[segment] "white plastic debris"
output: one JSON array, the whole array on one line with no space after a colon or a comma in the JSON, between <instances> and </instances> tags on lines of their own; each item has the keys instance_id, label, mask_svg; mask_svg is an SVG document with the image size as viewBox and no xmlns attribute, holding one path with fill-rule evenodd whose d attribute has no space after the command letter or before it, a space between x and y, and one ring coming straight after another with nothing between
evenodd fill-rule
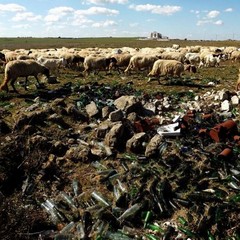
<instances>
[{"instance_id":1,"label":"white plastic debris","mask_svg":"<svg viewBox=\"0 0 240 240\"><path fill-rule=\"evenodd\" d=\"M232 105L238 105L239 103L239 97L237 95L233 95L235 96L232 96L231 101Z\"/></svg>"},{"instance_id":2,"label":"white plastic debris","mask_svg":"<svg viewBox=\"0 0 240 240\"><path fill-rule=\"evenodd\" d=\"M214 86L217 85L213 82L209 82L208 85L210 86Z\"/></svg>"},{"instance_id":3,"label":"white plastic debris","mask_svg":"<svg viewBox=\"0 0 240 240\"><path fill-rule=\"evenodd\" d=\"M174 123L180 120L181 116L179 115L175 115L175 116L172 121L174 122L172 123Z\"/></svg>"},{"instance_id":4,"label":"white plastic debris","mask_svg":"<svg viewBox=\"0 0 240 240\"><path fill-rule=\"evenodd\" d=\"M229 111L230 107L229 101L228 100L224 100L221 104L221 110L224 111Z\"/></svg>"},{"instance_id":5,"label":"white plastic debris","mask_svg":"<svg viewBox=\"0 0 240 240\"><path fill-rule=\"evenodd\" d=\"M158 134L164 136L180 136L181 133L180 132L179 123L177 122L175 123L159 127L157 130Z\"/></svg>"}]
</instances>

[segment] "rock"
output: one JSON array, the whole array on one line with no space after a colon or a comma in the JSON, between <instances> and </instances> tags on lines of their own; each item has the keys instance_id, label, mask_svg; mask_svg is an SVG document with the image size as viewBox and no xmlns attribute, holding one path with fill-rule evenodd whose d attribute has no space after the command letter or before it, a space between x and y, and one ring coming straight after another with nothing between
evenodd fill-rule
<instances>
[{"instance_id":1,"label":"rock","mask_svg":"<svg viewBox=\"0 0 240 240\"><path fill-rule=\"evenodd\" d=\"M146 132L151 131L155 129L156 125L159 125L159 120L156 116L155 118L143 118L137 121L136 121L133 123L134 125L135 132L139 133L140 132Z\"/></svg>"},{"instance_id":2,"label":"rock","mask_svg":"<svg viewBox=\"0 0 240 240\"><path fill-rule=\"evenodd\" d=\"M28 147L29 145L30 149L33 149L38 148L40 150L45 151L47 150L48 152L50 148L51 149L52 146L48 140L47 137L40 135L36 135L32 137L28 140Z\"/></svg>"},{"instance_id":3,"label":"rock","mask_svg":"<svg viewBox=\"0 0 240 240\"><path fill-rule=\"evenodd\" d=\"M106 145L102 142L92 141L91 153L94 155L95 155L101 158L105 158L107 156L111 156L113 153L110 147Z\"/></svg>"},{"instance_id":4,"label":"rock","mask_svg":"<svg viewBox=\"0 0 240 240\"><path fill-rule=\"evenodd\" d=\"M66 104L64 98L57 98L51 103L51 107L54 108L57 106L66 107Z\"/></svg>"},{"instance_id":5,"label":"rock","mask_svg":"<svg viewBox=\"0 0 240 240\"><path fill-rule=\"evenodd\" d=\"M26 114L21 113L15 124L13 128L15 130L20 129L25 125L33 125L37 124L42 125L46 119L47 115L50 113L51 109L47 108L49 109L45 109L36 111Z\"/></svg>"},{"instance_id":6,"label":"rock","mask_svg":"<svg viewBox=\"0 0 240 240\"><path fill-rule=\"evenodd\" d=\"M105 150L101 148L91 148L91 154L92 154L100 158L104 158L105 156Z\"/></svg>"},{"instance_id":7,"label":"rock","mask_svg":"<svg viewBox=\"0 0 240 240\"><path fill-rule=\"evenodd\" d=\"M124 125L122 123L118 123L112 127L110 131L106 134L105 139L104 141L107 146L112 147L116 147L116 148L120 146L120 142L124 134ZM122 143L121 145L123 145Z\"/></svg>"},{"instance_id":8,"label":"rock","mask_svg":"<svg viewBox=\"0 0 240 240\"><path fill-rule=\"evenodd\" d=\"M142 152L145 148L143 143L147 141L148 137L146 133L145 132L141 132L141 133L134 134L133 137L128 140L126 144L126 150L129 152L138 153L138 154Z\"/></svg>"},{"instance_id":9,"label":"rock","mask_svg":"<svg viewBox=\"0 0 240 240\"><path fill-rule=\"evenodd\" d=\"M58 125L62 128L66 129L70 128L70 125L66 123L62 117L63 116L60 116L56 113L53 114L48 117L48 120L52 122L53 123L57 124Z\"/></svg>"},{"instance_id":10,"label":"rock","mask_svg":"<svg viewBox=\"0 0 240 240\"><path fill-rule=\"evenodd\" d=\"M136 112L140 114L142 113L143 109L143 107L140 101L134 96L121 96L114 101L114 106L115 104L116 108L126 112L126 114L128 114L132 112Z\"/></svg>"},{"instance_id":11,"label":"rock","mask_svg":"<svg viewBox=\"0 0 240 240\"><path fill-rule=\"evenodd\" d=\"M75 146L68 149L64 157L72 161L77 162L89 162L90 159L92 159L92 155L91 150L88 146L84 145L78 145L80 146Z\"/></svg>"},{"instance_id":12,"label":"rock","mask_svg":"<svg viewBox=\"0 0 240 240\"><path fill-rule=\"evenodd\" d=\"M122 123L117 123L114 125L112 127L108 133L106 135L104 139L104 143L108 146L112 148L116 148L117 150L121 150L125 148L126 146L126 141L130 138L132 137L133 133L132 125L130 121L125 121Z\"/></svg>"},{"instance_id":13,"label":"rock","mask_svg":"<svg viewBox=\"0 0 240 240\"><path fill-rule=\"evenodd\" d=\"M156 157L159 153L159 149L158 149L162 139L162 136L158 134L156 134L150 141L147 145L146 147L145 154L146 157Z\"/></svg>"},{"instance_id":14,"label":"rock","mask_svg":"<svg viewBox=\"0 0 240 240\"><path fill-rule=\"evenodd\" d=\"M26 109L26 110L24 111L31 112L37 109L40 105L38 102L33 104L27 108Z\"/></svg>"},{"instance_id":15,"label":"rock","mask_svg":"<svg viewBox=\"0 0 240 240\"><path fill-rule=\"evenodd\" d=\"M146 112L147 110L149 114L148 114L149 116L151 112L152 115L156 113L156 105L152 102L148 102L143 105L143 106Z\"/></svg>"},{"instance_id":16,"label":"rock","mask_svg":"<svg viewBox=\"0 0 240 240\"><path fill-rule=\"evenodd\" d=\"M91 103L87 105L86 106L85 108L87 113L89 117L93 117L97 115L99 112L99 111L95 102L91 101Z\"/></svg>"},{"instance_id":17,"label":"rock","mask_svg":"<svg viewBox=\"0 0 240 240\"><path fill-rule=\"evenodd\" d=\"M106 136L106 132L107 133L109 129L109 125L108 124L105 124L101 125L97 128L96 133L96 137L102 139Z\"/></svg>"},{"instance_id":18,"label":"rock","mask_svg":"<svg viewBox=\"0 0 240 240\"><path fill-rule=\"evenodd\" d=\"M138 120L139 120L139 119L138 115L134 112L131 112L133 113L129 113L127 116L127 119L131 121L133 123Z\"/></svg>"},{"instance_id":19,"label":"rock","mask_svg":"<svg viewBox=\"0 0 240 240\"><path fill-rule=\"evenodd\" d=\"M77 107L73 105L69 105L68 107L67 105L66 111L67 115L68 115L72 116L74 120L81 121L88 121L88 117L83 113L77 109Z\"/></svg>"},{"instance_id":20,"label":"rock","mask_svg":"<svg viewBox=\"0 0 240 240\"><path fill-rule=\"evenodd\" d=\"M69 138L67 141L68 146L69 145L72 145L77 143L76 139L72 138Z\"/></svg>"},{"instance_id":21,"label":"rock","mask_svg":"<svg viewBox=\"0 0 240 240\"><path fill-rule=\"evenodd\" d=\"M109 115L113 110L115 108L108 106L106 106L102 108L102 118L104 118L104 119L108 117L109 117Z\"/></svg>"},{"instance_id":22,"label":"rock","mask_svg":"<svg viewBox=\"0 0 240 240\"><path fill-rule=\"evenodd\" d=\"M124 115L122 111L123 110L117 109L119 110L112 111L109 115L109 117L110 121L114 122L121 121L123 119Z\"/></svg>"}]
</instances>

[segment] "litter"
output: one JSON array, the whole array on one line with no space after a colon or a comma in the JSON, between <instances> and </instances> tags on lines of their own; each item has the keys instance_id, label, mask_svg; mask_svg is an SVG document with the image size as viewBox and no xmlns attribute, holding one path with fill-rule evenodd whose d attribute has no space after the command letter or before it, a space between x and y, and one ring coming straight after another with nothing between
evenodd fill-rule
<instances>
[{"instance_id":1,"label":"litter","mask_svg":"<svg viewBox=\"0 0 240 240\"><path fill-rule=\"evenodd\" d=\"M157 130L158 134L164 136L180 136L181 134L181 130L179 126L179 123L177 122L175 123L159 127Z\"/></svg>"}]
</instances>

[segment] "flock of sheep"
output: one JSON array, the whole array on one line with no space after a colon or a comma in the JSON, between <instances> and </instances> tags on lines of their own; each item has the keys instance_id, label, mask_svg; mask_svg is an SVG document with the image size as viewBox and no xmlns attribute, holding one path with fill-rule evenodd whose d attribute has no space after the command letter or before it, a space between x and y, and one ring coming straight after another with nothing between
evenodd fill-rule
<instances>
[{"instance_id":1,"label":"flock of sheep","mask_svg":"<svg viewBox=\"0 0 240 240\"><path fill-rule=\"evenodd\" d=\"M195 73L197 68L206 67L218 67L221 61L231 60L236 62L240 60L240 52L238 48L234 47L203 47L199 46L183 47L175 44L171 47L165 48L160 47L154 48L146 48L138 49L126 47L118 49L107 48L103 49L99 48L88 48L79 50L66 48L54 49L32 49L30 50L20 49L13 51L4 49L0 53L0 63L4 68L4 79L0 86L0 90L7 90L9 81L14 91L17 92L14 84L18 77L25 77L25 89L27 89L28 76L34 76L39 84L38 74L44 74L48 79L51 74L57 73L60 67L82 69L85 76L89 75L93 71L96 73L103 70L107 72L115 69L119 73L129 74L133 71L137 72L144 69L148 71L149 81L153 76L159 80L161 76L170 77L176 77L181 78L183 71L189 71ZM240 73L237 82L237 90L240 90Z\"/></svg>"}]
</instances>

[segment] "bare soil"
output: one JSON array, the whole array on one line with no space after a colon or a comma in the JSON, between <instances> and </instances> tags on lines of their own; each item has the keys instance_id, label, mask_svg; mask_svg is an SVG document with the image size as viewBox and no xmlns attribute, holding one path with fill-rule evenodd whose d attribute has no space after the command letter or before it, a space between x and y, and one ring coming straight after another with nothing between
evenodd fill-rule
<instances>
[{"instance_id":1,"label":"bare soil","mask_svg":"<svg viewBox=\"0 0 240 240\"><path fill-rule=\"evenodd\" d=\"M74 162L64 159L55 161L54 154L61 158L61 152L55 153L52 144L40 140L30 144L31 131L39 132L53 142L59 141L64 142L71 134L68 130L53 124L49 126L39 122L31 129L17 129L0 135L0 235L2 240L25 239L53 239L50 229L57 233L68 221L79 220L79 216L71 216L62 223L55 224L41 206L41 203L56 196L61 190L72 194L72 180L77 179L81 184L81 191L88 193L95 190L107 195L108 191L107 187L99 182L100 177L89 162ZM0 119L4 120L12 129L17 121L22 109L32 105L36 97L40 96L41 100L47 103L64 95L66 104L75 104L80 96L78 91L70 91L66 86L71 85L71 89L94 84L115 87L115 97L109 94L109 98L117 98L117 96L134 94L140 96L147 95L154 97L162 94L176 97L177 101L181 101L181 98L192 100L195 95L202 94L208 91L214 91L225 89L231 92L235 90L238 71L240 64L227 61L221 63L220 67L214 68L202 68L195 74L186 73L183 80L161 80L161 85L156 81L148 82L147 72L134 73L130 75L119 74L113 71L109 76L102 72L98 75L91 75L85 79L80 70L61 69L57 84L45 84L46 89L36 89L35 80L30 78L29 90L25 91L21 84L16 84L20 94L0 92ZM229 215L232 226L227 225L227 231L223 230L223 237L232 236L239 224L239 214L229 209ZM104 165L117 169L121 168L119 161L113 158L104 161ZM64 118L65 122L72 128L84 120L73 120L69 118ZM187 211L180 210L173 215L171 219L177 219L179 215L187 218ZM131 192L134 196L134 188L139 186L132 186ZM200 220L196 214L193 221ZM107 91L102 98L107 99ZM110 202L113 196L107 196ZM38 237L42 231L42 238ZM3 71L0 77L3 80ZM207 84L213 82L214 86ZM213 231L215 226L211 226Z\"/></svg>"}]
</instances>

